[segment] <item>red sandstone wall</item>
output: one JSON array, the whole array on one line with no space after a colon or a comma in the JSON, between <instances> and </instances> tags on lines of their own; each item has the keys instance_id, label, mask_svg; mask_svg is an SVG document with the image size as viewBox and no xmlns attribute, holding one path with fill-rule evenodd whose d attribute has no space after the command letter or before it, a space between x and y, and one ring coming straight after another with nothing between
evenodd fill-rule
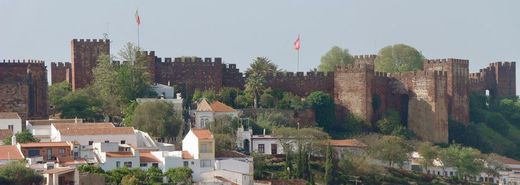
<instances>
[{"instance_id":1,"label":"red sandstone wall","mask_svg":"<svg viewBox=\"0 0 520 185\"><path fill-rule=\"evenodd\" d=\"M73 39L71 42L71 46L72 52L71 56L72 68L72 88L73 90L86 87L92 83L93 79L93 75L92 71L97 65L97 60L100 54L110 54L110 40L82 39Z\"/></svg>"},{"instance_id":2,"label":"red sandstone wall","mask_svg":"<svg viewBox=\"0 0 520 185\"><path fill-rule=\"evenodd\" d=\"M267 75L266 80L267 86L271 87L271 88L293 93L294 94L303 97L307 96L311 93L315 91L322 91L331 94L333 93L334 85L334 74L330 72L330 73L317 72L317 73L312 72L308 72L305 76L303 72L297 72L296 75L292 72L284 73L280 72L274 75Z\"/></svg>"},{"instance_id":3,"label":"red sandstone wall","mask_svg":"<svg viewBox=\"0 0 520 185\"><path fill-rule=\"evenodd\" d=\"M47 77L47 71L43 61L23 60L14 61L9 60L0 63L0 112L16 112L21 116L23 120L30 119L48 119L48 99L47 90L48 86Z\"/></svg>"},{"instance_id":4,"label":"red sandstone wall","mask_svg":"<svg viewBox=\"0 0 520 185\"><path fill-rule=\"evenodd\" d=\"M57 62L59 63L52 62L51 65L51 82L52 84L59 83L65 81L69 82L70 84L70 79L72 79L72 74L71 72L72 68L71 63L67 62L63 63L61 62Z\"/></svg>"},{"instance_id":5,"label":"red sandstone wall","mask_svg":"<svg viewBox=\"0 0 520 185\"><path fill-rule=\"evenodd\" d=\"M516 96L516 62L495 62L497 63L492 63L486 68L482 69L476 73L471 73L469 76L469 91L472 92L485 93L486 89L490 91L490 96L492 97L492 101L496 103L500 98Z\"/></svg>"},{"instance_id":6,"label":"red sandstone wall","mask_svg":"<svg viewBox=\"0 0 520 185\"><path fill-rule=\"evenodd\" d=\"M335 71L334 76L334 96L335 102L338 106L339 110L338 114L341 116L349 112L360 117L365 120L371 122L373 112L372 105L372 85L374 77L374 67L372 64L360 63L355 64L338 66Z\"/></svg>"}]
</instances>

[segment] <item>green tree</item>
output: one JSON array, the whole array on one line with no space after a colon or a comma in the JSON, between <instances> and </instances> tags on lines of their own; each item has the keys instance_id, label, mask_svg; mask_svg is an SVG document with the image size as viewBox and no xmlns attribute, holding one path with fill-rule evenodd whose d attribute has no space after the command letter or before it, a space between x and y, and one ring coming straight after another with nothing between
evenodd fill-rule
<instances>
[{"instance_id":1,"label":"green tree","mask_svg":"<svg viewBox=\"0 0 520 185\"><path fill-rule=\"evenodd\" d=\"M321 91L316 91L314 92L313 92L305 99L308 103L314 110L316 115L315 119L319 126L323 127L327 131L331 129L335 122L335 104L333 98L333 97L328 94Z\"/></svg>"},{"instance_id":2,"label":"green tree","mask_svg":"<svg viewBox=\"0 0 520 185\"><path fill-rule=\"evenodd\" d=\"M70 119L75 118L79 118L83 119L87 121L93 121L91 122L103 120L104 116L103 115L103 103L95 96L91 96L94 94L93 90L89 88L84 88L86 89L81 89L74 92L64 97L62 101L63 103L59 106L57 108L58 111L61 112L60 117L63 118L68 118Z\"/></svg>"},{"instance_id":3,"label":"green tree","mask_svg":"<svg viewBox=\"0 0 520 185\"><path fill-rule=\"evenodd\" d=\"M231 87L223 87L220 91L218 95L219 97L218 99L223 103L232 107L234 107L236 108L237 106L235 102L236 98L238 97L241 92L240 93L240 89Z\"/></svg>"},{"instance_id":4,"label":"green tree","mask_svg":"<svg viewBox=\"0 0 520 185\"><path fill-rule=\"evenodd\" d=\"M133 126L140 130L150 133L151 136L165 138L170 141L178 135L181 126L183 122L179 115L175 113L173 109L173 105L161 101L156 102L144 102L138 105L133 112L128 120L129 122L125 120L125 124L129 126Z\"/></svg>"},{"instance_id":5,"label":"green tree","mask_svg":"<svg viewBox=\"0 0 520 185\"><path fill-rule=\"evenodd\" d=\"M240 96L239 94L235 100L235 104L237 108L245 108L250 107L253 103L253 97L248 94L241 94Z\"/></svg>"},{"instance_id":6,"label":"green tree","mask_svg":"<svg viewBox=\"0 0 520 185\"><path fill-rule=\"evenodd\" d=\"M64 102L62 102L64 97L71 93L71 88L70 84L66 81L64 81L59 83L53 84L48 88L49 102L51 106L56 107L60 106Z\"/></svg>"},{"instance_id":7,"label":"green tree","mask_svg":"<svg viewBox=\"0 0 520 185\"><path fill-rule=\"evenodd\" d=\"M433 161L437 158L438 150L439 150L438 147L429 142L421 142L419 145L418 149L418 153L423 157L420 160L420 164L423 166L426 171L428 171L428 167L433 164Z\"/></svg>"},{"instance_id":8,"label":"green tree","mask_svg":"<svg viewBox=\"0 0 520 185\"><path fill-rule=\"evenodd\" d=\"M392 110L388 110L390 111L386 111L382 119L378 120L376 123L381 133L388 135L392 135L396 136L405 137L410 135L407 130L401 122L399 112Z\"/></svg>"},{"instance_id":9,"label":"green tree","mask_svg":"<svg viewBox=\"0 0 520 185\"><path fill-rule=\"evenodd\" d=\"M215 146L216 150L220 151L225 150L232 150L236 148L235 137L236 139L236 132L238 128L239 124L239 120L226 115L227 116L218 116L216 117L214 122L210 122L207 126L213 134L215 138Z\"/></svg>"},{"instance_id":10,"label":"green tree","mask_svg":"<svg viewBox=\"0 0 520 185\"><path fill-rule=\"evenodd\" d=\"M5 182L6 181L8 182L5 184L22 185L38 185L42 183L43 183L43 176L42 176L34 170L30 168L26 167L24 163L16 161L12 161L0 167L0 177L3 177Z\"/></svg>"},{"instance_id":11,"label":"green tree","mask_svg":"<svg viewBox=\"0 0 520 185\"><path fill-rule=\"evenodd\" d=\"M333 180L334 176L333 175L334 170L333 157L333 153L331 145L330 146L330 142L327 146L326 155L325 167L325 171L324 180L326 184L333 184L334 181Z\"/></svg>"},{"instance_id":12,"label":"green tree","mask_svg":"<svg viewBox=\"0 0 520 185\"><path fill-rule=\"evenodd\" d=\"M78 166L78 172L83 172L97 174L104 174L105 172L101 167L93 165L82 165Z\"/></svg>"},{"instance_id":13,"label":"green tree","mask_svg":"<svg viewBox=\"0 0 520 185\"><path fill-rule=\"evenodd\" d=\"M264 129L266 129L266 133L269 134L274 129L280 127L287 127L290 125L294 124L294 121L280 112L272 111L274 112L266 112L258 114L255 121L257 125Z\"/></svg>"},{"instance_id":14,"label":"green tree","mask_svg":"<svg viewBox=\"0 0 520 185\"><path fill-rule=\"evenodd\" d=\"M326 54L321 57L320 64L318 67L318 71L327 72L334 71L336 66L338 65L345 64L351 64L354 62L354 58L350 55L348 50L347 49L343 49L337 46L333 46Z\"/></svg>"},{"instance_id":15,"label":"green tree","mask_svg":"<svg viewBox=\"0 0 520 185\"><path fill-rule=\"evenodd\" d=\"M257 57L250 65L250 66L246 71L246 75L257 74L258 74L264 77L268 74L273 74L279 71L277 65L273 63L266 57Z\"/></svg>"},{"instance_id":16,"label":"green tree","mask_svg":"<svg viewBox=\"0 0 520 185\"><path fill-rule=\"evenodd\" d=\"M124 176L121 180L121 185L139 185L139 180L135 177L132 175L128 175Z\"/></svg>"},{"instance_id":17,"label":"green tree","mask_svg":"<svg viewBox=\"0 0 520 185\"><path fill-rule=\"evenodd\" d=\"M265 78L261 74L253 73L247 77L245 87L245 92L250 95L254 98L253 101L254 108L258 108L258 104L260 96L265 89L266 87L266 82Z\"/></svg>"},{"instance_id":18,"label":"green tree","mask_svg":"<svg viewBox=\"0 0 520 185\"><path fill-rule=\"evenodd\" d=\"M189 168L185 167L179 167L175 168L170 168L165 174L169 179L172 184L183 185L187 185L192 184L192 175L193 171Z\"/></svg>"},{"instance_id":19,"label":"green tree","mask_svg":"<svg viewBox=\"0 0 520 185\"><path fill-rule=\"evenodd\" d=\"M16 142L19 143L26 143L35 142L39 142L40 140L36 138L29 132L25 130L26 131L19 132L15 134L16 138ZM9 136L3 139L3 143L6 145L11 145L12 143L12 138Z\"/></svg>"},{"instance_id":20,"label":"green tree","mask_svg":"<svg viewBox=\"0 0 520 185\"><path fill-rule=\"evenodd\" d=\"M402 72L420 70L423 68L423 64L425 59L423 55L418 51L414 48L404 44L397 44L395 45L391 45L383 48L379 51L378 55L375 60L375 70L377 71L393 73L396 72Z\"/></svg>"},{"instance_id":21,"label":"green tree","mask_svg":"<svg viewBox=\"0 0 520 185\"><path fill-rule=\"evenodd\" d=\"M147 184L162 184L162 180L163 174L161 170L159 168L155 167L151 167L146 170L145 175Z\"/></svg>"},{"instance_id":22,"label":"green tree","mask_svg":"<svg viewBox=\"0 0 520 185\"><path fill-rule=\"evenodd\" d=\"M302 101L302 100L300 97L293 94L289 92L284 92L282 95L282 99L279 100L276 106L279 109L285 109L302 110L308 108L308 105L306 101Z\"/></svg>"},{"instance_id":23,"label":"green tree","mask_svg":"<svg viewBox=\"0 0 520 185\"><path fill-rule=\"evenodd\" d=\"M273 94L273 90L270 88L266 88L263 93L260 97L260 105L264 108L273 108L275 104L276 98L271 94Z\"/></svg>"},{"instance_id":24,"label":"green tree","mask_svg":"<svg viewBox=\"0 0 520 185\"><path fill-rule=\"evenodd\" d=\"M452 144L447 148L442 149L439 153L439 158L442 162L444 167L452 166L456 168L458 177L464 179L469 176L477 175L484 170L484 159L479 151L475 149L468 147L463 147L458 144Z\"/></svg>"},{"instance_id":25,"label":"green tree","mask_svg":"<svg viewBox=\"0 0 520 185\"><path fill-rule=\"evenodd\" d=\"M380 140L376 144L372 146L371 151L374 157L383 161L387 161L389 166L393 166L395 163L401 167L406 160L408 155L413 149L403 138L395 136L382 136Z\"/></svg>"}]
</instances>

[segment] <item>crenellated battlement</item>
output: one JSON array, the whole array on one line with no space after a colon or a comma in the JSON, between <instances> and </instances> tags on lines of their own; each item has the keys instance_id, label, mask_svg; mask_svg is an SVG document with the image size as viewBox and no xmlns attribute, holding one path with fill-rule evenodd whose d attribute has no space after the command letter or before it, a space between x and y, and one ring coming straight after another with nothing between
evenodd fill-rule
<instances>
[{"instance_id":1,"label":"crenellated battlement","mask_svg":"<svg viewBox=\"0 0 520 185\"><path fill-rule=\"evenodd\" d=\"M222 58L220 57L211 58L209 57L204 58L194 57L195 58L189 57L174 57L176 58L169 57L165 57L164 59L160 57L157 57L156 60L157 63L202 63L208 65L211 63L211 65L218 65L222 64Z\"/></svg>"},{"instance_id":2,"label":"crenellated battlement","mask_svg":"<svg viewBox=\"0 0 520 185\"><path fill-rule=\"evenodd\" d=\"M378 55L355 55L354 57L353 55L354 61L354 63L360 63L373 64L377 56Z\"/></svg>"},{"instance_id":3,"label":"crenellated battlement","mask_svg":"<svg viewBox=\"0 0 520 185\"><path fill-rule=\"evenodd\" d=\"M3 58L2 63L25 63L29 64L27 63L36 64L44 64L44 61L42 60L25 59L19 60L21 59L14 60L16 59L10 59L6 60L4 59Z\"/></svg>"},{"instance_id":4,"label":"crenellated battlement","mask_svg":"<svg viewBox=\"0 0 520 185\"><path fill-rule=\"evenodd\" d=\"M418 71L399 73L392 73L376 72L375 76L381 76L393 78L397 78L399 79L405 77L409 78L410 77L421 77L425 76L442 77L446 77L448 76L448 72L446 71L430 71L426 70L424 71Z\"/></svg>"},{"instance_id":5,"label":"crenellated battlement","mask_svg":"<svg viewBox=\"0 0 520 185\"><path fill-rule=\"evenodd\" d=\"M297 73L291 72L278 72L274 74L266 74L266 78L271 79L279 79L283 80L284 79L295 78L310 79L318 77L318 78L325 77L333 77L335 73L331 72L305 72L307 73L301 72L295 72Z\"/></svg>"},{"instance_id":6,"label":"crenellated battlement","mask_svg":"<svg viewBox=\"0 0 520 185\"><path fill-rule=\"evenodd\" d=\"M110 40L108 39L73 39L72 42L75 43L81 43L79 44L86 43L110 43Z\"/></svg>"},{"instance_id":7,"label":"crenellated battlement","mask_svg":"<svg viewBox=\"0 0 520 185\"><path fill-rule=\"evenodd\" d=\"M340 65L336 66L336 68L335 72L348 72L352 73L367 72L373 72L374 70L374 66L370 64L362 63L356 63L352 64L348 64Z\"/></svg>"},{"instance_id":8,"label":"crenellated battlement","mask_svg":"<svg viewBox=\"0 0 520 185\"><path fill-rule=\"evenodd\" d=\"M445 59L429 59L425 61L425 64L433 65L438 64L453 63L465 65L469 65L469 60L463 59L447 58Z\"/></svg>"}]
</instances>

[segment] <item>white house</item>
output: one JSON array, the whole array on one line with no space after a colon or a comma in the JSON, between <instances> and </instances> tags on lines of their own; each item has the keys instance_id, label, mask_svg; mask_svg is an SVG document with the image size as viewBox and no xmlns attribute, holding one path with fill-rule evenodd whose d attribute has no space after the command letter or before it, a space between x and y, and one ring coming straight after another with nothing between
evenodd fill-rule
<instances>
[{"instance_id":1,"label":"white house","mask_svg":"<svg viewBox=\"0 0 520 185\"><path fill-rule=\"evenodd\" d=\"M366 150L367 150L368 146L364 143L356 139L345 139L341 140L329 140L328 142L333 149L335 150L338 155L338 158L341 159L345 158L347 154L363 155Z\"/></svg>"},{"instance_id":2,"label":"white house","mask_svg":"<svg viewBox=\"0 0 520 185\"><path fill-rule=\"evenodd\" d=\"M97 142L93 144L93 150L97 157L96 157L101 168L106 171L111 170L118 168L124 167L133 168L140 167L140 154L138 150L134 148L127 144L122 144L114 142L110 143L110 142L105 143L105 142L101 143Z\"/></svg>"},{"instance_id":3,"label":"white house","mask_svg":"<svg viewBox=\"0 0 520 185\"><path fill-rule=\"evenodd\" d=\"M49 119L47 120L26 120L26 130L31 133L32 133L34 137L38 138L42 142L48 142L50 141L51 131L51 124L54 123L82 123L82 119Z\"/></svg>"},{"instance_id":4,"label":"white house","mask_svg":"<svg viewBox=\"0 0 520 185\"><path fill-rule=\"evenodd\" d=\"M195 166L192 170L194 171L194 174L199 174L203 172L211 171L214 167L215 157L215 143L213 135L208 129L198 129L192 128L185 136L182 142L182 150L188 152L193 158L193 159L199 162L199 166ZM193 179L198 180L198 175L195 175Z\"/></svg>"},{"instance_id":5,"label":"white house","mask_svg":"<svg viewBox=\"0 0 520 185\"><path fill-rule=\"evenodd\" d=\"M9 130L14 134L15 134L22 131L22 121L18 113L14 112L0 112L0 130Z\"/></svg>"},{"instance_id":6,"label":"white house","mask_svg":"<svg viewBox=\"0 0 520 185\"><path fill-rule=\"evenodd\" d=\"M253 135L251 139L251 141L252 151L255 152L263 154L272 155L279 154L283 154L283 148L280 142L279 138L271 135Z\"/></svg>"},{"instance_id":7,"label":"white house","mask_svg":"<svg viewBox=\"0 0 520 185\"><path fill-rule=\"evenodd\" d=\"M111 123L53 123L51 126L51 141L74 141L78 142L81 146L90 146L97 142L101 142L105 143L114 142L122 144L130 144L134 146L138 146L137 138L135 132L135 130L131 127L116 127Z\"/></svg>"},{"instance_id":8,"label":"white house","mask_svg":"<svg viewBox=\"0 0 520 185\"><path fill-rule=\"evenodd\" d=\"M231 118L238 118L239 116L240 111L233 109L233 108L218 101L214 101L210 104L206 99L202 99L197 105L197 108L195 112L195 128L206 128L207 124L208 124L215 121L215 119L221 118L227 116Z\"/></svg>"}]
</instances>

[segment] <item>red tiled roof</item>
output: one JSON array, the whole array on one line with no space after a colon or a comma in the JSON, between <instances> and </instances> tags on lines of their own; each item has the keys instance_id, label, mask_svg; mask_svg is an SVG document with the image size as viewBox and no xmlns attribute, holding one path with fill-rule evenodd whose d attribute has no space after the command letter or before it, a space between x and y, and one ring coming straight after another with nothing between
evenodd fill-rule
<instances>
[{"instance_id":1,"label":"red tiled roof","mask_svg":"<svg viewBox=\"0 0 520 185\"><path fill-rule=\"evenodd\" d=\"M20 119L19 115L17 114L19 113L13 112L0 112L0 119Z\"/></svg>"},{"instance_id":2,"label":"red tiled roof","mask_svg":"<svg viewBox=\"0 0 520 185\"><path fill-rule=\"evenodd\" d=\"M215 157L218 158L243 158L248 156L239 152L233 151L215 151Z\"/></svg>"},{"instance_id":3,"label":"red tiled roof","mask_svg":"<svg viewBox=\"0 0 520 185\"><path fill-rule=\"evenodd\" d=\"M505 164L516 165L520 165L520 161L506 157L498 155L496 155L496 159L500 161Z\"/></svg>"},{"instance_id":4,"label":"red tiled roof","mask_svg":"<svg viewBox=\"0 0 520 185\"><path fill-rule=\"evenodd\" d=\"M193 159L193 156L187 151L182 151L182 158L185 159Z\"/></svg>"},{"instance_id":5,"label":"red tiled roof","mask_svg":"<svg viewBox=\"0 0 520 185\"><path fill-rule=\"evenodd\" d=\"M76 170L73 168L66 167L64 168L55 168L43 171L42 173L45 174L61 174L66 173L73 172Z\"/></svg>"},{"instance_id":6,"label":"red tiled roof","mask_svg":"<svg viewBox=\"0 0 520 185\"><path fill-rule=\"evenodd\" d=\"M70 147L70 144L64 141L60 142L42 142L24 143L20 143L21 148L27 148L44 147Z\"/></svg>"},{"instance_id":7,"label":"red tiled roof","mask_svg":"<svg viewBox=\"0 0 520 185\"><path fill-rule=\"evenodd\" d=\"M208 129L200 129L192 128L191 130L198 139L213 139L213 136L210 130Z\"/></svg>"},{"instance_id":8,"label":"red tiled roof","mask_svg":"<svg viewBox=\"0 0 520 185\"><path fill-rule=\"evenodd\" d=\"M141 164L143 162L162 162L152 154L149 152L140 152L140 160Z\"/></svg>"},{"instance_id":9,"label":"red tiled roof","mask_svg":"<svg viewBox=\"0 0 520 185\"><path fill-rule=\"evenodd\" d=\"M218 101L214 101L210 104L208 103L206 99L202 99L198 104L197 107L197 111L208 112L236 112L236 110L229 106L222 103Z\"/></svg>"},{"instance_id":10,"label":"red tiled roof","mask_svg":"<svg viewBox=\"0 0 520 185\"><path fill-rule=\"evenodd\" d=\"M13 132L11 130L7 129L0 129L0 139L3 139L7 137L11 137L13 136Z\"/></svg>"},{"instance_id":11,"label":"red tiled roof","mask_svg":"<svg viewBox=\"0 0 520 185\"><path fill-rule=\"evenodd\" d=\"M74 119L49 119L47 120L27 120L28 123L32 125L50 125L52 123L75 123L76 120ZM82 123L82 120L80 119L77 120L78 123Z\"/></svg>"},{"instance_id":12,"label":"red tiled roof","mask_svg":"<svg viewBox=\"0 0 520 185\"><path fill-rule=\"evenodd\" d=\"M131 152L106 152L106 156L109 157L116 158L120 158L133 157L133 153Z\"/></svg>"},{"instance_id":13,"label":"red tiled roof","mask_svg":"<svg viewBox=\"0 0 520 185\"><path fill-rule=\"evenodd\" d=\"M61 135L130 135L135 133L133 127L116 127L111 123L58 123L54 125Z\"/></svg>"},{"instance_id":14,"label":"red tiled roof","mask_svg":"<svg viewBox=\"0 0 520 185\"><path fill-rule=\"evenodd\" d=\"M5 146L0 146L0 160L20 160L24 159L24 158L21 152L20 152L16 146L10 145L3 145Z\"/></svg>"},{"instance_id":15,"label":"red tiled roof","mask_svg":"<svg viewBox=\"0 0 520 185\"><path fill-rule=\"evenodd\" d=\"M75 160L72 156L69 156L65 157L57 157L57 162L61 164L68 165L83 164L87 164L87 161L84 159L80 158Z\"/></svg>"},{"instance_id":16,"label":"red tiled roof","mask_svg":"<svg viewBox=\"0 0 520 185\"><path fill-rule=\"evenodd\" d=\"M346 139L344 140L329 140L329 144L334 147L358 147L363 148L368 146L364 143L356 139Z\"/></svg>"}]
</instances>

